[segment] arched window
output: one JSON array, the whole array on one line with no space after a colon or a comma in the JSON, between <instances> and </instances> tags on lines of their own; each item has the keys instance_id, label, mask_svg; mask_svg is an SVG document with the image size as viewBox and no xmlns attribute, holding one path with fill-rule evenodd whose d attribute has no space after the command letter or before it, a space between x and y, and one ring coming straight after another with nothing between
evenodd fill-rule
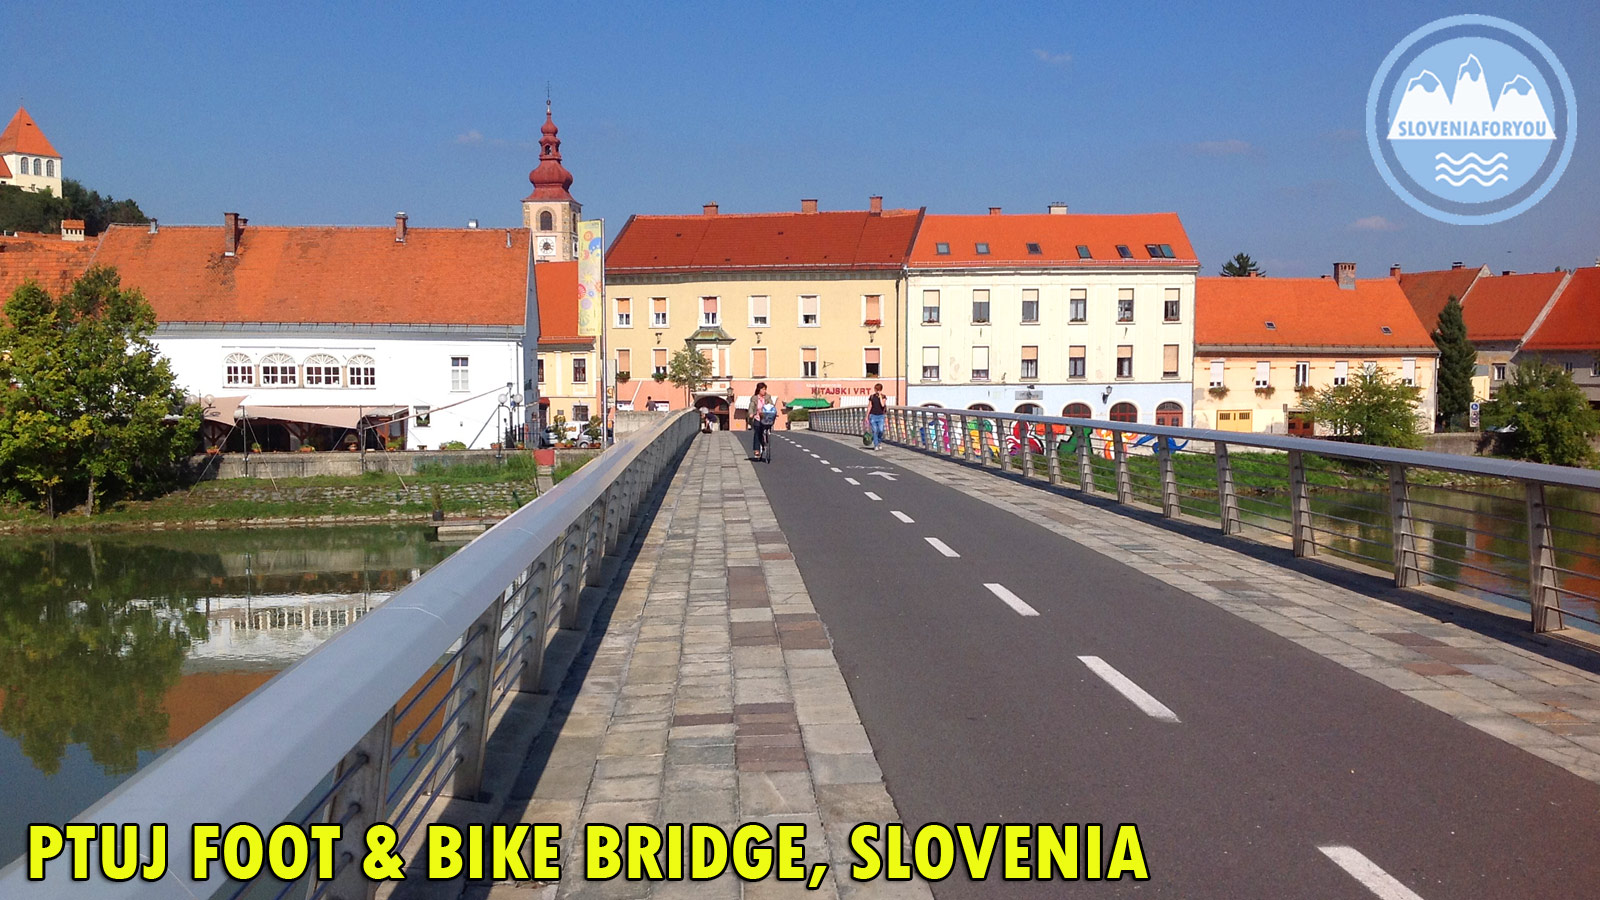
<instances>
[{"instance_id":1,"label":"arched window","mask_svg":"<svg viewBox=\"0 0 1600 900\"><path fill-rule=\"evenodd\" d=\"M297 383L297 367L293 358L284 353L272 353L262 358L261 365L261 384L265 386L294 387Z\"/></svg>"},{"instance_id":2,"label":"arched window","mask_svg":"<svg viewBox=\"0 0 1600 900\"><path fill-rule=\"evenodd\" d=\"M19 161L19 174L24 175L29 175L29 159L25 157L21 157Z\"/></svg>"},{"instance_id":3,"label":"arched window","mask_svg":"<svg viewBox=\"0 0 1600 900\"><path fill-rule=\"evenodd\" d=\"M309 387L339 387L342 381L340 363L333 357L326 354L316 354L307 358L303 365L305 385Z\"/></svg>"},{"instance_id":4,"label":"arched window","mask_svg":"<svg viewBox=\"0 0 1600 900\"><path fill-rule=\"evenodd\" d=\"M978 411L994 411L992 405L981 403L973 404L968 407L969 410Z\"/></svg>"},{"instance_id":5,"label":"arched window","mask_svg":"<svg viewBox=\"0 0 1600 900\"><path fill-rule=\"evenodd\" d=\"M1090 418L1092 414L1092 410L1088 404L1079 402L1069 404L1063 409L1062 416L1070 418Z\"/></svg>"},{"instance_id":6,"label":"arched window","mask_svg":"<svg viewBox=\"0 0 1600 900\"><path fill-rule=\"evenodd\" d=\"M55 164L54 160L46 160L45 169L45 173L46 177L55 177Z\"/></svg>"},{"instance_id":7,"label":"arched window","mask_svg":"<svg viewBox=\"0 0 1600 900\"><path fill-rule=\"evenodd\" d=\"M36 157L33 161L33 174L40 177L43 173L42 168L42 160Z\"/></svg>"},{"instance_id":8,"label":"arched window","mask_svg":"<svg viewBox=\"0 0 1600 900\"><path fill-rule=\"evenodd\" d=\"M934 403L925 403L920 405L925 408L943 408L942 404Z\"/></svg>"},{"instance_id":9,"label":"arched window","mask_svg":"<svg viewBox=\"0 0 1600 900\"><path fill-rule=\"evenodd\" d=\"M1136 423L1138 419L1137 408L1132 403L1120 402L1111 407L1109 415L1110 421L1128 423Z\"/></svg>"},{"instance_id":10,"label":"arched window","mask_svg":"<svg viewBox=\"0 0 1600 900\"><path fill-rule=\"evenodd\" d=\"M1025 403L1016 407L1015 413L1023 415L1043 415L1044 411L1041 405L1033 403Z\"/></svg>"},{"instance_id":11,"label":"arched window","mask_svg":"<svg viewBox=\"0 0 1600 900\"><path fill-rule=\"evenodd\" d=\"M349 387L356 388L375 387L376 380L375 373L375 363L372 357L362 354L350 356L346 363L347 383Z\"/></svg>"},{"instance_id":12,"label":"arched window","mask_svg":"<svg viewBox=\"0 0 1600 900\"><path fill-rule=\"evenodd\" d=\"M1162 426L1183 427L1183 409L1179 403L1171 401L1160 403L1156 410L1156 424Z\"/></svg>"},{"instance_id":13,"label":"arched window","mask_svg":"<svg viewBox=\"0 0 1600 900\"><path fill-rule=\"evenodd\" d=\"M539 229L542 231L550 231L554 229L554 221L552 213L547 210L541 212L539 216Z\"/></svg>"},{"instance_id":14,"label":"arched window","mask_svg":"<svg viewBox=\"0 0 1600 900\"><path fill-rule=\"evenodd\" d=\"M254 364L250 356L242 353L234 353L227 356L225 360L225 384L229 386L253 386L255 382Z\"/></svg>"}]
</instances>

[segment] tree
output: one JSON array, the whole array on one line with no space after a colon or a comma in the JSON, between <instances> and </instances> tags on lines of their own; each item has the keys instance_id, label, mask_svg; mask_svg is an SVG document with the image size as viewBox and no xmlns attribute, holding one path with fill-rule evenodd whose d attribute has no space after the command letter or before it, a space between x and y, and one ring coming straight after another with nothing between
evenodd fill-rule
<instances>
[{"instance_id":1,"label":"tree","mask_svg":"<svg viewBox=\"0 0 1600 900\"><path fill-rule=\"evenodd\" d=\"M1461 424L1467 415L1473 398L1472 380L1476 367L1476 348L1468 337L1460 302L1453 294L1441 312L1432 338L1440 353L1438 373L1438 412L1447 427Z\"/></svg>"},{"instance_id":2,"label":"tree","mask_svg":"<svg viewBox=\"0 0 1600 900\"><path fill-rule=\"evenodd\" d=\"M1266 274L1248 254L1240 252L1221 267L1220 274L1226 277L1243 277L1262 276Z\"/></svg>"},{"instance_id":3,"label":"tree","mask_svg":"<svg viewBox=\"0 0 1600 900\"><path fill-rule=\"evenodd\" d=\"M1542 463L1571 466L1593 464L1597 456L1589 442L1600 433L1600 414L1591 408L1582 391L1563 368L1536 358L1519 364L1508 381L1501 386L1496 397L1482 408L1484 426L1501 430L1499 445L1501 450L1515 457Z\"/></svg>"},{"instance_id":4,"label":"tree","mask_svg":"<svg viewBox=\"0 0 1600 900\"><path fill-rule=\"evenodd\" d=\"M123 290L114 268L91 267L57 300L31 281L20 286L5 306L5 321L0 323L0 383L13 386L0 399L0 488L37 498L50 515L56 515L58 498L82 491L91 515L107 495L143 492L172 480L179 462L191 451L199 426L199 407L185 404L169 365L150 340L156 326L153 311L138 291Z\"/></svg>"},{"instance_id":5,"label":"tree","mask_svg":"<svg viewBox=\"0 0 1600 900\"><path fill-rule=\"evenodd\" d=\"M702 390L710 384L712 366L711 360L694 348L687 346L671 355L668 365L667 380L676 386L683 388L686 393L686 399L695 392Z\"/></svg>"},{"instance_id":6,"label":"tree","mask_svg":"<svg viewBox=\"0 0 1600 900\"><path fill-rule=\"evenodd\" d=\"M71 179L62 179L62 196L58 197L48 190L30 191L12 185L0 186L0 230L50 234L59 233L62 219L80 219L84 221L86 234L91 237L99 234L112 224L145 224L150 220L132 199L117 200L87 189L80 183Z\"/></svg>"},{"instance_id":7,"label":"tree","mask_svg":"<svg viewBox=\"0 0 1600 900\"><path fill-rule=\"evenodd\" d=\"M1364 369L1349 378L1346 384L1332 386L1316 394L1306 407L1311 416L1333 436L1364 444L1412 448L1421 447L1416 408L1421 396L1421 388L1404 384L1379 368Z\"/></svg>"}]
</instances>

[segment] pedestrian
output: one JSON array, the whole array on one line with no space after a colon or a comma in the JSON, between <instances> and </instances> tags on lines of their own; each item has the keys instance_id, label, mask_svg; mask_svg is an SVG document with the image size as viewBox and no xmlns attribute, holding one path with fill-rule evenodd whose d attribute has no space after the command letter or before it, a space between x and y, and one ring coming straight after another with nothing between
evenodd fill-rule
<instances>
[{"instance_id":1,"label":"pedestrian","mask_svg":"<svg viewBox=\"0 0 1600 900\"><path fill-rule=\"evenodd\" d=\"M713 425L713 414L710 408L702 408L701 415L702 428L701 429L702 433L709 434L714 430Z\"/></svg>"},{"instance_id":2,"label":"pedestrian","mask_svg":"<svg viewBox=\"0 0 1600 900\"><path fill-rule=\"evenodd\" d=\"M765 381L756 385L755 392L752 396L747 411L747 421L752 432L752 460L759 460L763 457L764 433L770 426L764 418L765 407L772 404Z\"/></svg>"},{"instance_id":3,"label":"pedestrian","mask_svg":"<svg viewBox=\"0 0 1600 900\"><path fill-rule=\"evenodd\" d=\"M887 399L883 393L883 385L879 383L874 385L874 391L869 398L869 412L868 421L873 440L872 450L876 451L880 448L885 434L887 407Z\"/></svg>"}]
</instances>

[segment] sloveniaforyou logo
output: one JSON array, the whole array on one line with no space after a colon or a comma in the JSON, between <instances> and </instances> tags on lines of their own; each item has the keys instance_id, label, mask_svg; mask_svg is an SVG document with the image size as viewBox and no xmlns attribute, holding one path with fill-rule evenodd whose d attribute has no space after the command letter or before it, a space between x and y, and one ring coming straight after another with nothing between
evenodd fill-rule
<instances>
[{"instance_id":1,"label":"sloveniaforyou logo","mask_svg":"<svg viewBox=\"0 0 1600 900\"><path fill-rule=\"evenodd\" d=\"M1571 156L1577 113L1570 80L1552 51L1531 33L1513 23L1492 17L1471 15L1435 20L1402 39L1381 65L1369 93L1366 124L1369 147L1380 174L1401 199L1423 214L1452 224L1486 224L1513 218L1542 199L1557 183Z\"/></svg>"}]
</instances>

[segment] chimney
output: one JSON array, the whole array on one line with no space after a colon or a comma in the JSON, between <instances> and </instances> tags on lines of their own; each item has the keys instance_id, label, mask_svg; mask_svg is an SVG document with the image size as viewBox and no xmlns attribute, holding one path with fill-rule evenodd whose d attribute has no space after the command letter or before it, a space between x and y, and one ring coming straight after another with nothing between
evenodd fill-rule
<instances>
[{"instance_id":1,"label":"chimney","mask_svg":"<svg viewBox=\"0 0 1600 900\"><path fill-rule=\"evenodd\" d=\"M470 219L467 224L467 229L479 229L479 220L475 219Z\"/></svg>"},{"instance_id":2,"label":"chimney","mask_svg":"<svg viewBox=\"0 0 1600 900\"><path fill-rule=\"evenodd\" d=\"M883 209L883 197L880 195L873 195L869 197L869 212L872 214L881 214Z\"/></svg>"},{"instance_id":3,"label":"chimney","mask_svg":"<svg viewBox=\"0 0 1600 900\"><path fill-rule=\"evenodd\" d=\"M1464 263L1460 261L1456 261L1451 263L1451 269L1455 270L1464 268Z\"/></svg>"},{"instance_id":4,"label":"chimney","mask_svg":"<svg viewBox=\"0 0 1600 900\"><path fill-rule=\"evenodd\" d=\"M243 229L248 220L235 212L226 212L225 217L225 243L224 256L235 256L238 252Z\"/></svg>"},{"instance_id":5,"label":"chimney","mask_svg":"<svg viewBox=\"0 0 1600 900\"><path fill-rule=\"evenodd\" d=\"M1389 272L1389 276L1393 278L1399 277L1402 273L1400 264L1396 263L1391 265Z\"/></svg>"},{"instance_id":6,"label":"chimney","mask_svg":"<svg viewBox=\"0 0 1600 900\"><path fill-rule=\"evenodd\" d=\"M402 243L406 241L408 215L404 211L395 213L395 242Z\"/></svg>"},{"instance_id":7,"label":"chimney","mask_svg":"<svg viewBox=\"0 0 1600 900\"><path fill-rule=\"evenodd\" d=\"M815 199L802 199L801 204L801 213L813 214L818 212L818 201Z\"/></svg>"},{"instance_id":8,"label":"chimney","mask_svg":"<svg viewBox=\"0 0 1600 900\"><path fill-rule=\"evenodd\" d=\"M151 218L149 224L149 233L153 235L159 233L159 227L158 220L154 218Z\"/></svg>"},{"instance_id":9,"label":"chimney","mask_svg":"<svg viewBox=\"0 0 1600 900\"><path fill-rule=\"evenodd\" d=\"M1047 205L1048 213L1052 215L1066 215L1068 212L1068 205L1063 202L1054 202Z\"/></svg>"},{"instance_id":10,"label":"chimney","mask_svg":"<svg viewBox=\"0 0 1600 900\"><path fill-rule=\"evenodd\" d=\"M1002 214L1002 208L997 206L992 206L987 209L990 216L998 216Z\"/></svg>"},{"instance_id":11,"label":"chimney","mask_svg":"<svg viewBox=\"0 0 1600 900\"><path fill-rule=\"evenodd\" d=\"M719 214L719 204L715 202L703 204L702 213L706 216L715 216Z\"/></svg>"},{"instance_id":12,"label":"chimney","mask_svg":"<svg viewBox=\"0 0 1600 900\"><path fill-rule=\"evenodd\" d=\"M1351 290L1355 289L1356 269L1356 262L1335 262L1333 276L1340 289Z\"/></svg>"},{"instance_id":13,"label":"chimney","mask_svg":"<svg viewBox=\"0 0 1600 900\"><path fill-rule=\"evenodd\" d=\"M1517 274L1515 270L1511 270L1503 270L1501 274L1504 276L1509 276Z\"/></svg>"}]
</instances>

